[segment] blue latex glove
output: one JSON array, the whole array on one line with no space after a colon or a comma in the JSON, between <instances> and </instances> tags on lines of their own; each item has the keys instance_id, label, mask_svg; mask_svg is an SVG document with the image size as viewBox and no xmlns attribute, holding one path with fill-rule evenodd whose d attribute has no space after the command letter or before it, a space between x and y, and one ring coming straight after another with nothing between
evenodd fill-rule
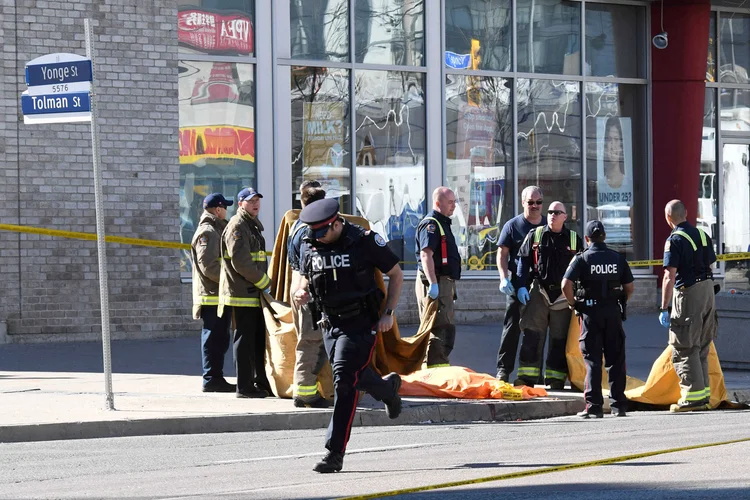
<instances>
[{"instance_id":1,"label":"blue latex glove","mask_svg":"<svg viewBox=\"0 0 750 500\"><path fill-rule=\"evenodd\" d=\"M527 303L530 297L529 293L526 287L521 287L518 291L517 296L519 301L524 305Z\"/></svg>"},{"instance_id":2,"label":"blue latex glove","mask_svg":"<svg viewBox=\"0 0 750 500\"><path fill-rule=\"evenodd\" d=\"M669 329L670 325L670 315L668 311L662 311L664 312L660 312L659 319L660 324L664 327Z\"/></svg>"},{"instance_id":3,"label":"blue latex glove","mask_svg":"<svg viewBox=\"0 0 750 500\"><path fill-rule=\"evenodd\" d=\"M271 294L271 287L270 286L268 287L264 290L265 295L266 294Z\"/></svg>"},{"instance_id":4,"label":"blue latex glove","mask_svg":"<svg viewBox=\"0 0 750 500\"><path fill-rule=\"evenodd\" d=\"M439 288L437 283L431 283L429 287L428 294L431 299L437 299L439 294Z\"/></svg>"},{"instance_id":5,"label":"blue latex glove","mask_svg":"<svg viewBox=\"0 0 750 500\"><path fill-rule=\"evenodd\" d=\"M514 288L512 284L509 280L504 278L501 282L499 286L499 290L503 293L507 295L512 296L515 292Z\"/></svg>"}]
</instances>

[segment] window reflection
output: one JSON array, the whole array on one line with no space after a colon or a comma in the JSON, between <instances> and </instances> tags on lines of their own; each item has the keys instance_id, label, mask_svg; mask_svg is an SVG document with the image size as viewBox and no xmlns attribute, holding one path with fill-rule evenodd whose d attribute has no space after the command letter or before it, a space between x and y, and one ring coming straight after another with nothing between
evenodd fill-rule
<instances>
[{"instance_id":1,"label":"window reflection","mask_svg":"<svg viewBox=\"0 0 750 500\"><path fill-rule=\"evenodd\" d=\"M646 259L648 254L648 179L645 134L645 91L643 86L593 82L588 82L585 87L586 97L585 103L587 139L587 216L589 220L596 219L603 221L607 235L607 245L630 259Z\"/></svg>"},{"instance_id":2,"label":"window reflection","mask_svg":"<svg viewBox=\"0 0 750 500\"><path fill-rule=\"evenodd\" d=\"M733 14L729 16L722 16L720 24L720 81L727 83L748 83L748 69L750 65L750 52L748 48L750 41L750 16L738 14Z\"/></svg>"},{"instance_id":3,"label":"window reflection","mask_svg":"<svg viewBox=\"0 0 750 500\"><path fill-rule=\"evenodd\" d=\"M483 69L503 71L511 71L512 15L511 0L446 0L445 15L445 63L447 67L458 69Z\"/></svg>"},{"instance_id":4,"label":"window reflection","mask_svg":"<svg viewBox=\"0 0 750 500\"><path fill-rule=\"evenodd\" d=\"M581 26L580 17L581 3L564 0L517 0L518 71L523 72L555 74L581 74L580 47Z\"/></svg>"},{"instance_id":5,"label":"window reflection","mask_svg":"<svg viewBox=\"0 0 750 500\"><path fill-rule=\"evenodd\" d=\"M178 0L178 40L181 53L192 54L250 55L254 54L254 4L253 0Z\"/></svg>"},{"instance_id":6,"label":"window reflection","mask_svg":"<svg viewBox=\"0 0 750 500\"><path fill-rule=\"evenodd\" d=\"M716 163L716 96L716 90L707 88L705 94L701 152L700 177L698 200L697 226L711 236L718 255L718 247L717 219L718 211L718 183Z\"/></svg>"},{"instance_id":7,"label":"window reflection","mask_svg":"<svg viewBox=\"0 0 750 500\"><path fill-rule=\"evenodd\" d=\"M721 109L721 130L737 132L750 130L750 89L740 89L722 88L720 97Z\"/></svg>"},{"instance_id":8,"label":"window reflection","mask_svg":"<svg viewBox=\"0 0 750 500\"><path fill-rule=\"evenodd\" d=\"M732 230L724 230L723 253L750 252L750 146L743 144L736 144L724 143L722 157L723 195L724 219L727 223L726 227ZM725 266L725 287L731 289L750 290L750 265L748 259L739 261L726 261Z\"/></svg>"},{"instance_id":9,"label":"window reflection","mask_svg":"<svg viewBox=\"0 0 750 500\"><path fill-rule=\"evenodd\" d=\"M706 72L706 82L715 82L716 80L716 13L712 11L710 18L710 25L708 45L707 67Z\"/></svg>"},{"instance_id":10,"label":"window reflection","mask_svg":"<svg viewBox=\"0 0 750 500\"><path fill-rule=\"evenodd\" d=\"M645 28L645 9L641 7L600 3L586 3L586 74L593 76L610 76L635 78L644 76L644 65L641 61L644 52Z\"/></svg>"},{"instance_id":11,"label":"window reflection","mask_svg":"<svg viewBox=\"0 0 750 500\"><path fill-rule=\"evenodd\" d=\"M456 194L457 204L454 216L453 229L465 267L471 270L496 270L496 253L500 230L506 221L515 215L513 206L512 99L512 80L501 78L447 75L446 92L447 184Z\"/></svg>"},{"instance_id":12,"label":"window reflection","mask_svg":"<svg viewBox=\"0 0 750 500\"><path fill-rule=\"evenodd\" d=\"M519 79L517 88L518 108L518 162L519 194L527 185L538 185L543 189L545 202L559 201L565 204L568 213L567 226L580 232L582 190L581 181L581 110L579 85L576 81Z\"/></svg>"},{"instance_id":13,"label":"window reflection","mask_svg":"<svg viewBox=\"0 0 750 500\"><path fill-rule=\"evenodd\" d=\"M255 99L254 66L250 65L221 62L179 61L179 145L180 171L180 214L181 242L190 243L202 211L203 197L214 192L220 192L229 198L233 197L245 186L254 186L256 181L254 110ZM191 272L189 252L182 253L181 267L182 272ZM236 204L228 208L228 218L236 211Z\"/></svg>"},{"instance_id":14,"label":"window reflection","mask_svg":"<svg viewBox=\"0 0 750 500\"><path fill-rule=\"evenodd\" d=\"M290 0L290 14L291 54L292 58L301 59L339 61L349 61L349 19L348 0Z\"/></svg>"},{"instance_id":15,"label":"window reflection","mask_svg":"<svg viewBox=\"0 0 750 500\"><path fill-rule=\"evenodd\" d=\"M413 268L416 227L425 213L425 109L424 74L392 71L357 71L355 75L356 109L356 212L369 220L371 229L384 236L390 249L404 261L408 262L407 268Z\"/></svg>"},{"instance_id":16,"label":"window reflection","mask_svg":"<svg viewBox=\"0 0 750 500\"><path fill-rule=\"evenodd\" d=\"M292 117L292 190L294 194L294 207L299 208L298 194L299 185L305 180L319 180L326 191L329 198L339 198L342 212L351 213L350 201L351 197L351 167L349 137L350 127L349 108L349 74L347 70L310 67L294 67L292 71L291 97Z\"/></svg>"},{"instance_id":17,"label":"window reflection","mask_svg":"<svg viewBox=\"0 0 750 500\"><path fill-rule=\"evenodd\" d=\"M356 62L364 63L417 66L423 65L424 43L424 0L356 0L355 5L355 44Z\"/></svg>"}]
</instances>

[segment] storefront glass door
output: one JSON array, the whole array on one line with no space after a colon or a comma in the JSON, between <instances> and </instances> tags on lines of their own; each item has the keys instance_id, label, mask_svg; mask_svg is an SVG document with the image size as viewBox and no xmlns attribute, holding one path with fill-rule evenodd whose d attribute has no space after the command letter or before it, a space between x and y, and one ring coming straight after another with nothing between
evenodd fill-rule
<instances>
[{"instance_id":1,"label":"storefront glass door","mask_svg":"<svg viewBox=\"0 0 750 500\"><path fill-rule=\"evenodd\" d=\"M750 252L750 144L729 143L724 142L722 152L722 189L721 204L723 208L722 227L723 225L721 253ZM746 291L750 290L750 260L738 260L724 262L725 290L730 290Z\"/></svg>"}]
</instances>

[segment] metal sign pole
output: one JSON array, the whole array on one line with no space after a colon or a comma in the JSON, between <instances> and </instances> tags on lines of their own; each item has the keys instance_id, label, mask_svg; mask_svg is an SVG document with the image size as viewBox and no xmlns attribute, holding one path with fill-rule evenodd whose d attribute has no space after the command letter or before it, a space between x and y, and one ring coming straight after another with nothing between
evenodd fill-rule
<instances>
[{"instance_id":1,"label":"metal sign pole","mask_svg":"<svg viewBox=\"0 0 750 500\"><path fill-rule=\"evenodd\" d=\"M94 176L95 206L97 241L99 276L101 312L104 375L105 379L106 405L108 410L114 410L114 399L112 389L111 351L110 324L108 288L104 219L100 149L97 121L96 80L96 65L93 50L93 27L90 19L84 19L86 48L86 57L91 60L92 70L92 78L90 94L91 120L92 152Z\"/></svg>"}]
</instances>

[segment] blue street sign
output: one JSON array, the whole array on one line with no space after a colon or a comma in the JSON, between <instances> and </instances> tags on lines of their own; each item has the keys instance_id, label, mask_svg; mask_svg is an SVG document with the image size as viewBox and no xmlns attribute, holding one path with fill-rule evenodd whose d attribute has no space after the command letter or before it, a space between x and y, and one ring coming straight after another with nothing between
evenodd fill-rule
<instances>
[{"instance_id":1,"label":"blue street sign","mask_svg":"<svg viewBox=\"0 0 750 500\"><path fill-rule=\"evenodd\" d=\"M38 96L22 95L22 111L24 115L32 115L62 113L90 112L90 98L88 92L77 93L42 95Z\"/></svg>"},{"instance_id":2,"label":"blue street sign","mask_svg":"<svg viewBox=\"0 0 750 500\"><path fill-rule=\"evenodd\" d=\"M75 82L92 81L92 66L90 60L77 60L57 63L26 65L26 82L29 87L43 85L61 84Z\"/></svg>"},{"instance_id":3,"label":"blue street sign","mask_svg":"<svg viewBox=\"0 0 750 500\"><path fill-rule=\"evenodd\" d=\"M445 62L446 66L456 69L464 69L469 68L470 64L470 54L457 54L446 50L445 55Z\"/></svg>"}]
</instances>

